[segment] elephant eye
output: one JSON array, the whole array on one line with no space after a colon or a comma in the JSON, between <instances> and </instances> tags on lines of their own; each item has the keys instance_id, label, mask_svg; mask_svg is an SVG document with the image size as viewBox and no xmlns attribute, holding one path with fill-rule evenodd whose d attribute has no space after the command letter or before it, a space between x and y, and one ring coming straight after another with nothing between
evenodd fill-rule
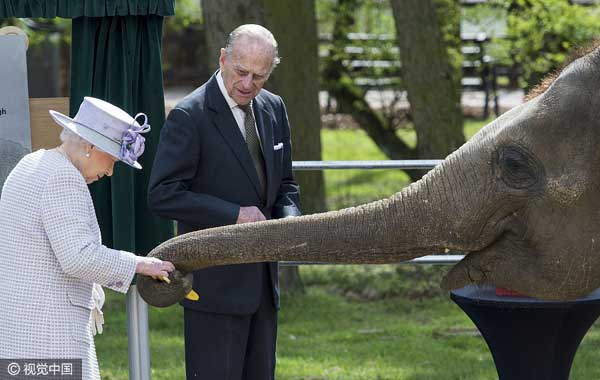
<instances>
[{"instance_id":1,"label":"elephant eye","mask_svg":"<svg viewBox=\"0 0 600 380\"><path fill-rule=\"evenodd\" d=\"M511 188L520 189L531 189L541 184L544 173L543 168L532 154L524 148L518 145L508 145L499 148L496 152L496 160L497 174L504 183Z\"/></svg>"}]
</instances>

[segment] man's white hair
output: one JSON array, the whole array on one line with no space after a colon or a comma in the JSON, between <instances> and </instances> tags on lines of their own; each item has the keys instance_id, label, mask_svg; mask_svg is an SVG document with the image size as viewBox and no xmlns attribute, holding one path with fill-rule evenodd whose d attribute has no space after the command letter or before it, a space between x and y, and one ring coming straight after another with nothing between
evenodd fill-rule
<instances>
[{"instance_id":1,"label":"man's white hair","mask_svg":"<svg viewBox=\"0 0 600 380\"><path fill-rule=\"evenodd\" d=\"M245 24L238 27L231 32L228 37L225 48L225 52L226 56L231 57L236 42L242 37L251 43L256 43L271 49L273 56L271 67L271 72L280 62L280 58L278 54L278 45L273 35L269 30L262 26L257 24Z\"/></svg>"}]
</instances>

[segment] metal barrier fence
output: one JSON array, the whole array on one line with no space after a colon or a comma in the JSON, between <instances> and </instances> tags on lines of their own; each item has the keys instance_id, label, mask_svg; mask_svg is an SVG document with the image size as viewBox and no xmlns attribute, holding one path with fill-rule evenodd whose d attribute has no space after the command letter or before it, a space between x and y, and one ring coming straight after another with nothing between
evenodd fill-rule
<instances>
[{"instance_id":1,"label":"metal barrier fence","mask_svg":"<svg viewBox=\"0 0 600 380\"><path fill-rule=\"evenodd\" d=\"M294 171L318 170L333 169L391 169L414 170L426 170L431 169L438 165L443 160L385 160L381 161L294 161L292 165Z\"/></svg>"},{"instance_id":2,"label":"metal barrier fence","mask_svg":"<svg viewBox=\"0 0 600 380\"><path fill-rule=\"evenodd\" d=\"M128 340L129 344L129 380L150 380L150 354L149 345L148 312L147 305L141 298L135 285L132 285L127 295ZM439 164L442 160L388 160L384 161L293 161L293 171L344 169L391 169L414 170L424 170L431 169ZM454 264L462 259L463 255L450 254L448 255L430 255L398 263L401 264ZM306 265L311 264L324 265L329 264L322 262L282 262L281 265Z\"/></svg>"}]
</instances>

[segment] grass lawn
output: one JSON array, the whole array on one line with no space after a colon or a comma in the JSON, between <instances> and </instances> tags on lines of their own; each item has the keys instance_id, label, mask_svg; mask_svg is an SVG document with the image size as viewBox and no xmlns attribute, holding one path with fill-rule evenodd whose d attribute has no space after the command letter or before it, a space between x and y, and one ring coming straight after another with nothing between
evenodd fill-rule
<instances>
[{"instance_id":1,"label":"grass lawn","mask_svg":"<svg viewBox=\"0 0 600 380\"><path fill-rule=\"evenodd\" d=\"M278 357L277 380L491 380L497 377L491 356L483 340L469 319L445 296L412 298L404 296L378 297L368 300L356 295L361 293L340 290L333 279L327 285L321 282L311 285L311 279L320 275L313 272L330 271L325 267L302 267L302 275L309 284L305 296L283 297L278 338ZM152 378L159 380L184 379L184 346L181 308L177 306L165 309L150 309ZM111 293L105 311L107 322L105 333L96 338L97 347L103 379L128 379L125 308L122 296ZM587 380L600 378L600 328L596 324L584 339L575 358L571 380ZM336 271L353 273L355 279L364 269L336 267Z\"/></svg>"},{"instance_id":2,"label":"grass lawn","mask_svg":"<svg viewBox=\"0 0 600 380\"><path fill-rule=\"evenodd\" d=\"M380 265L376 266L303 266L300 271L307 290L305 295L282 298L279 330L277 380L490 380L498 379L492 359L485 343L468 317L437 286L447 266ZM407 176L399 170L343 171L327 170L325 176L330 209L336 209L388 196L402 189L408 182ZM182 310L178 305L164 309L150 308L150 338L152 361L152 378L156 380L176 380L185 378ZM124 297L108 290L105 308L105 333L95 339L103 380L128 379L126 316ZM324 160L376 160L385 158L361 130L323 130ZM576 356L570 380L600 379L600 325L594 325L584 339ZM468 138L482 126L483 122L467 122L465 133ZM402 130L406 139L414 141L414 137Z\"/></svg>"}]
</instances>

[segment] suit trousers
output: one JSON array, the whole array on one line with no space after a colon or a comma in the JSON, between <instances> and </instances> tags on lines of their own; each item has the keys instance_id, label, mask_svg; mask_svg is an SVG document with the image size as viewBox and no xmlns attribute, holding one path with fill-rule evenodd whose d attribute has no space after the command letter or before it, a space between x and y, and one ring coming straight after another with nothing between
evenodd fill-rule
<instances>
[{"instance_id":1,"label":"suit trousers","mask_svg":"<svg viewBox=\"0 0 600 380\"><path fill-rule=\"evenodd\" d=\"M274 305L268 265L264 263L260 306L254 314L246 315L231 315L197 311L188 308L184 309L184 327L187 380L274 380L276 357L277 311Z\"/></svg>"}]
</instances>

